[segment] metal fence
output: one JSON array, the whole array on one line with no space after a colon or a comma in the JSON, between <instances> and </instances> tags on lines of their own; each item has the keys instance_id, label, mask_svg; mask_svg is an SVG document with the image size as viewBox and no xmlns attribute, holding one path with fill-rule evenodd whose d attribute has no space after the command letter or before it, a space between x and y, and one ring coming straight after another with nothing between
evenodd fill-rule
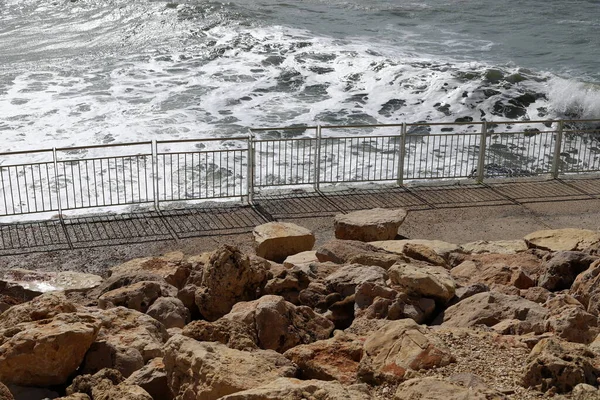
<instances>
[{"instance_id":1,"label":"metal fence","mask_svg":"<svg viewBox=\"0 0 600 400\"><path fill-rule=\"evenodd\" d=\"M252 129L249 136L213 139L154 141L120 144L75 147L5 153L0 153L0 216L47 212L61 213L65 210L150 203L158 209L164 203L239 197L251 201L255 191L266 188L312 185L317 189L323 184L390 181L400 185L409 180L452 179L473 178L480 182L489 177L510 177L548 175L557 178L559 174L595 172L600 171L600 120L578 120L574 121L535 121L430 123L381 125L292 127Z\"/></svg>"}]
</instances>

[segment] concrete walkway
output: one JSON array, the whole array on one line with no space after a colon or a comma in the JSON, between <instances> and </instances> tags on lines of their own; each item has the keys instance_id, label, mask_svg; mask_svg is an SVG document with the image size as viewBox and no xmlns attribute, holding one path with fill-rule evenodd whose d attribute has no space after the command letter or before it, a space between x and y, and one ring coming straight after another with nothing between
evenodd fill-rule
<instances>
[{"instance_id":1,"label":"concrete walkway","mask_svg":"<svg viewBox=\"0 0 600 400\"><path fill-rule=\"evenodd\" d=\"M231 203L174 210L154 211L66 218L62 221L56 220L0 225L0 269L19 267L34 269L74 269L101 273L107 267L134 257L156 255L175 250L193 253L214 249L219 243L234 243L246 251L252 251L251 231L254 226L274 220L295 222L315 231L318 244L333 237L332 215L373 207L404 208L410 212L399 233L410 238L438 239L458 243L480 240L508 239L519 238L534 230L569 227L600 230L600 179L597 175L575 179L500 181L480 185L463 181L458 183L399 187L371 186L314 192L297 191L264 193L256 197L254 207Z\"/></svg>"}]
</instances>

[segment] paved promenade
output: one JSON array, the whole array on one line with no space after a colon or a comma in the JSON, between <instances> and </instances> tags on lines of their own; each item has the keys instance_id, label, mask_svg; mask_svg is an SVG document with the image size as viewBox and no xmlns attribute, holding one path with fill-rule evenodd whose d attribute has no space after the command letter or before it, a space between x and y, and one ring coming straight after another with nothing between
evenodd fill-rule
<instances>
[{"instance_id":1,"label":"paved promenade","mask_svg":"<svg viewBox=\"0 0 600 400\"><path fill-rule=\"evenodd\" d=\"M332 215L373 207L404 208L410 212L399 233L410 238L439 239L459 243L482 239L490 240L518 238L534 230L569 227L600 230L600 178L595 175L576 179L500 181L478 185L470 181L445 184L392 187L372 185L349 189L328 188L318 192L293 191L263 193L255 197L254 207L238 203L220 203L175 210L149 211L74 217L44 221L0 225L0 269L16 267L49 269L70 268L100 272L107 266L135 257L161 254L168 251L177 250L192 253L209 250L222 242L234 243L251 252L252 245L251 230L256 225L270 221L288 221L297 223L313 230L317 236L317 244L333 237Z\"/></svg>"}]
</instances>

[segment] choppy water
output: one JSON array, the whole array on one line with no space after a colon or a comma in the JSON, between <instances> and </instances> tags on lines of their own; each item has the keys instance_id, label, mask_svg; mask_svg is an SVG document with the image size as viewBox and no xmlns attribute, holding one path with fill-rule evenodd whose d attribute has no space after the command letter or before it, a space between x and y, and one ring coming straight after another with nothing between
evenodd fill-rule
<instances>
[{"instance_id":1,"label":"choppy water","mask_svg":"<svg viewBox=\"0 0 600 400\"><path fill-rule=\"evenodd\" d=\"M246 127L283 126L295 124L337 124L452 121L458 118L531 120L568 117L600 119L600 34L600 7L596 0L503 2L492 0L426 0L417 2L374 0L233 1L229 2L120 0L0 0L0 151L156 139L216 137L246 133Z\"/></svg>"}]
</instances>

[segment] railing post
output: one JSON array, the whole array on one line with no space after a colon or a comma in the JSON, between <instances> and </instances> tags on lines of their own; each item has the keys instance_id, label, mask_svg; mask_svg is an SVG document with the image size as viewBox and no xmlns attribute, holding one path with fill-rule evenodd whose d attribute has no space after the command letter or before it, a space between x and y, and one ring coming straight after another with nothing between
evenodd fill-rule
<instances>
[{"instance_id":1,"label":"railing post","mask_svg":"<svg viewBox=\"0 0 600 400\"><path fill-rule=\"evenodd\" d=\"M160 209L159 198L159 188L158 165L158 160L157 141L153 139L151 144L152 162L152 167L153 179L152 178L153 185L153 192L154 206L157 211L161 210Z\"/></svg>"},{"instance_id":2,"label":"railing post","mask_svg":"<svg viewBox=\"0 0 600 400\"><path fill-rule=\"evenodd\" d=\"M552 165L552 175L553 179L557 179L559 175L560 170L559 166L560 162L560 156L562 144L563 133L564 121L560 120L558 123L558 128L556 137L555 142L555 146Z\"/></svg>"},{"instance_id":3,"label":"railing post","mask_svg":"<svg viewBox=\"0 0 600 400\"><path fill-rule=\"evenodd\" d=\"M53 158L53 162L55 175L55 189L57 194L57 198L58 214L60 219L62 220L63 216L62 210L62 206L60 188L58 169L56 148L54 146L52 149Z\"/></svg>"},{"instance_id":4,"label":"railing post","mask_svg":"<svg viewBox=\"0 0 600 400\"><path fill-rule=\"evenodd\" d=\"M248 203L253 204L254 191L255 169L255 151L254 134L251 132L248 137L248 150L247 173L247 187Z\"/></svg>"},{"instance_id":5,"label":"railing post","mask_svg":"<svg viewBox=\"0 0 600 400\"><path fill-rule=\"evenodd\" d=\"M480 150L477 169L478 174L477 175L477 182L482 184L484 179L485 173L485 155L486 151L487 131L487 122L484 121L482 125L480 139Z\"/></svg>"},{"instance_id":6,"label":"railing post","mask_svg":"<svg viewBox=\"0 0 600 400\"><path fill-rule=\"evenodd\" d=\"M404 163L406 147L406 134L407 130L406 127L406 123L402 123L399 150L399 158L397 170L397 185L402 187L403 183L404 167Z\"/></svg>"},{"instance_id":7,"label":"railing post","mask_svg":"<svg viewBox=\"0 0 600 400\"><path fill-rule=\"evenodd\" d=\"M316 145L315 154L314 185L314 189L319 192L320 188L320 170L321 148L321 125L319 124L316 128Z\"/></svg>"}]
</instances>

